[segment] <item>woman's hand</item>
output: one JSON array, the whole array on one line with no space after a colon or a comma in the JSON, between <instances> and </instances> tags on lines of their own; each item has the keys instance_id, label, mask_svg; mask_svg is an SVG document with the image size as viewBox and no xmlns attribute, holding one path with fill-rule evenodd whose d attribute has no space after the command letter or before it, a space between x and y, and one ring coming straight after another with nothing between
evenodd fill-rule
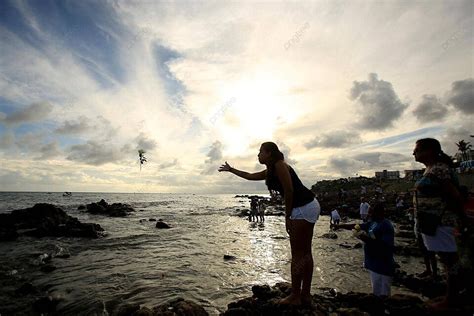
<instances>
[{"instance_id":1,"label":"woman's hand","mask_svg":"<svg viewBox=\"0 0 474 316\"><path fill-rule=\"evenodd\" d=\"M289 236L290 234L291 236L291 222L290 218L286 217L284 218L286 218L285 225L286 230Z\"/></svg>"},{"instance_id":2,"label":"woman's hand","mask_svg":"<svg viewBox=\"0 0 474 316\"><path fill-rule=\"evenodd\" d=\"M223 171L230 171L232 167L227 163L227 161L224 162L226 163L220 166L222 167L219 167L218 171L220 172Z\"/></svg>"}]
</instances>

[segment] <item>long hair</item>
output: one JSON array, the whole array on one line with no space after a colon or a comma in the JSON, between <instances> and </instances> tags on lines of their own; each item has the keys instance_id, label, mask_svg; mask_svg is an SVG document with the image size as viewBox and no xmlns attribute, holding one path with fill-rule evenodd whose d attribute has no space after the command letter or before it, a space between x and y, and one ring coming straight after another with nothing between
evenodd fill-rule
<instances>
[{"instance_id":1,"label":"long hair","mask_svg":"<svg viewBox=\"0 0 474 316\"><path fill-rule=\"evenodd\" d=\"M264 142L261 146L263 150L270 153L270 161L268 164L267 173L265 182L267 186L269 189L274 188L274 166L276 162L280 160L284 160L284 156L282 152L281 152L276 144L272 142Z\"/></svg>"},{"instance_id":2,"label":"long hair","mask_svg":"<svg viewBox=\"0 0 474 316\"><path fill-rule=\"evenodd\" d=\"M450 168L454 167L454 164L452 159L446 154L442 151L441 146L439 141L433 138L424 138L416 141L416 142L420 148L424 150L429 149L427 150L432 150L435 156L435 161L447 164Z\"/></svg>"}]
</instances>

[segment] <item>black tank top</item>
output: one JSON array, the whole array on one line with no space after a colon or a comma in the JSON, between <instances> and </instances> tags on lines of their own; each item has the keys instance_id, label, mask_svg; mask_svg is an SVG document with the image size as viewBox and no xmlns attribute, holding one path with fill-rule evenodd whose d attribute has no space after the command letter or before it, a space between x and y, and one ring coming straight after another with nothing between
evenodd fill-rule
<instances>
[{"instance_id":1,"label":"black tank top","mask_svg":"<svg viewBox=\"0 0 474 316\"><path fill-rule=\"evenodd\" d=\"M301 181L291 166L288 165L289 170L292 182L293 190L293 204L292 208L300 207L307 204L313 200L315 196L312 191L311 191L303 185ZM279 192L284 197L284 192L283 187L280 182L275 172L269 180L267 185L269 190L275 190Z\"/></svg>"}]
</instances>

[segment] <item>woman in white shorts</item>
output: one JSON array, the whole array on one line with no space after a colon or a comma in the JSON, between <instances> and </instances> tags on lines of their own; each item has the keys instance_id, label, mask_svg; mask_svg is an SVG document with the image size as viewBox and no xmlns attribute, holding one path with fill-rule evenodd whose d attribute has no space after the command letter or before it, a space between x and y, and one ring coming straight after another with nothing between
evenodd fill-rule
<instances>
[{"instance_id":1,"label":"woman in white shorts","mask_svg":"<svg viewBox=\"0 0 474 316\"><path fill-rule=\"evenodd\" d=\"M287 297L280 301L281 304L298 305L303 305L311 304L311 296L310 292L313 270L312 242L314 226L320 215L320 206L313 193L307 188L302 183L291 166L286 163L283 155L274 142L266 142L261 145L258 157L259 162L266 165L266 169L256 173L250 173L232 168L227 162L219 168L219 171L227 171L248 180L265 180L267 186L269 190L277 191L284 197L286 213L286 218L285 222L286 230L290 237L291 255L292 255L291 268L292 293Z\"/></svg>"},{"instance_id":2,"label":"woman in white shorts","mask_svg":"<svg viewBox=\"0 0 474 316\"><path fill-rule=\"evenodd\" d=\"M457 304L460 278L459 277L459 261L457 251L457 246L454 234L455 227L467 221L460 220L465 216L462 209L461 197L458 190L459 186L451 158L442 151L440 144L436 139L426 138L417 141L413 153L416 161L423 163L426 167L424 174L415 184L414 207L418 225L425 245L428 251L436 252L445 266L445 270L447 274L447 296L441 301L430 305L430 309L441 310Z\"/></svg>"}]
</instances>

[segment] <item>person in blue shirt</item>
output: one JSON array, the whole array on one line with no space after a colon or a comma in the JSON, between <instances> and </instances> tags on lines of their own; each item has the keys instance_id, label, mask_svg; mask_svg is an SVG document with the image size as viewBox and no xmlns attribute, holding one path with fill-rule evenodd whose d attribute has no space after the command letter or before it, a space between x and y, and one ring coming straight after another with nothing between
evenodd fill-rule
<instances>
[{"instance_id":1,"label":"person in blue shirt","mask_svg":"<svg viewBox=\"0 0 474 316\"><path fill-rule=\"evenodd\" d=\"M369 208L368 221L360 225L356 224L344 224L336 226L339 228L354 229L354 235L364 242L364 267L369 270L373 294L377 296L390 296L391 292L391 282L395 271L394 250L394 228L391 222L384 217L385 209L383 203L378 203Z\"/></svg>"}]
</instances>

